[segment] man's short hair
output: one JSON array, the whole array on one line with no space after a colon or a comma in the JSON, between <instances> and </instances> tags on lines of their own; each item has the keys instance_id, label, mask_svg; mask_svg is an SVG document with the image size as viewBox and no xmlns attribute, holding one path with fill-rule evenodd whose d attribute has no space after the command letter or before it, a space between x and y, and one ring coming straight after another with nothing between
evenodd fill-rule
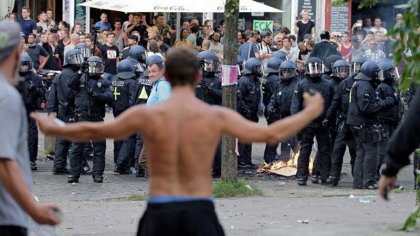
<instances>
[{"instance_id":1,"label":"man's short hair","mask_svg":"<svg viewBox=\"0 0 420 236\"><path fill-rule=\"evenodd\" d=\"M114 20L114 24L118 22L121 23L122 23L122 20L119 18L115 18Z\"/></svg>"},{"instance_id":2,"label":"man's short hair","mask_svg":"<svg viewBox=\"0 0 420 236\"><path fill-rule=\"evenodd\" d=\"M111 32L107 34L107 37L111 36L111 35L115 37L115 33L113 32Z\"/></svg>"},{"instance_id":3,"label":"man's short hair","mask_svg":"<svg viewBox=\"0 0 420 236\"><path fill-rule=\"evenodd\" d=\"M342 35L346 35L350 36L350 33L347 31L346 31L342 33L344 34Z\"/></svg>"},{"instance_id":4,"label":"man's short hair","mask_svg":"<svg viewBox=\"0 0 420 236\"><path fill-rule=\"evenodd\" d=\"M163 13L158 13L155 17L154 15L154 19L157 20L158 18L158 17L162 16L163 18Z\"/></svg>"},{"instance_id":5,"label":"man's short hair","mask_svg":"<svg viewBox=\"0 0 420 236\"><path fill-rule=\"evenodd\" d=\"M290 35L288 36L289 40L294 40L292 41L296 42L296 36L294 35Z\"/></svg>"},{"instance_id":6,"label":"man's short hair","mask_svg":"<svg viewBox=\"0 0 420 236\"><path fill-rule=\"evenodd\" d=\"M25 6L21 8L23 9L21 10L25 10L30 13L31 12L29 7Z\"/></svg>"},{"instance_id":7,"label":"man's short hair","mask_svg":"<svg viewBox=\"0 0 420 236\"><path fill-rule=\"evenodd\" d=\"M175 48L169 52L166 58L165 65L166 71L165 73L168 80L171 84L173 86L189 85L193 85L195 81L196 76L200 69L200 63L198 58L195 53L191 49L185 48Z\"/></svg>"}]
</instances>

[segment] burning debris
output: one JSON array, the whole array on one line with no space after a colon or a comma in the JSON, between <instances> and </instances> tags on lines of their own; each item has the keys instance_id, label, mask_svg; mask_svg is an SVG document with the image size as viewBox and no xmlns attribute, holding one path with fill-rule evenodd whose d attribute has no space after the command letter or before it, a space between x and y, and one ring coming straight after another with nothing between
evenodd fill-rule
<instances>
[{"instance_id":1,"label":"burning debris","mask_svg":"<svg viewBox=\"0 0 420 236\"><path fill-rule=\"evenodd\" d=\"M283 161L278 161L270 163L264 163L264 164L261 168L257 169L257 173L260 173L275 174L288 177L296 175L297 171L298 160L299 156L299 152L295 153L294 153L292 158L288 161L287 162ZM314 159L310 158L309 168L309 172L312 173Z\"/></svg>"}]
</instances>

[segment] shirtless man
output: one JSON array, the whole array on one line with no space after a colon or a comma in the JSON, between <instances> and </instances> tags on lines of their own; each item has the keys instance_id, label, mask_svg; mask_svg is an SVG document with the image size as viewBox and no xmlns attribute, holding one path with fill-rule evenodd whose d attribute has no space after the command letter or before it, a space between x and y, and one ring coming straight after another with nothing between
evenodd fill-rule
<instances>
[{"instance_id":1,"label":"shirtless man","mask_svg":"<svg viewBox=\"0 0 420 236\"><path fill-rule=\"evenodd\" d=\"M151 107L140 105L131 108L113 120L102 123L78 123L61 126L54 121L54 117L45 117L35 114L31 115L38 123L41 130L46 134L73 140L86 140L110 138L117 139L124 139L137 132L142 133L147 151L150 177L148 206L140 222L138 235L224 235L215 213L212 201L212 164L217 145L222 135L226 134L235 137L244 142L264 142L275 143L287 139L295 134L323 112L323 100L320 94L311 95L305 94L306 107L299 113L274 123L269 126L261 126L256 123L248 121L235 111L218 106L211 106L201 101L195 97L194 89L201 76L198 57L189 49L179 48L171 51L166 58L165 67L165 76L172 86L172 94L169 99Z\"/></svg>"}]
</instances>

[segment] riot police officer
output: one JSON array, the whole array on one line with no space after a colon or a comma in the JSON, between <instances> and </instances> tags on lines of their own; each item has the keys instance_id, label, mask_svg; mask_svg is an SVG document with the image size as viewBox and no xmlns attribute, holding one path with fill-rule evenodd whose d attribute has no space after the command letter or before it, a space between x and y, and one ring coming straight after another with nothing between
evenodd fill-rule
<instances>
[{"instance_id":1,"label":"riot police officer","mask_svg":"<svg viewBox=\"0 0 420 236\"><path fill-rule=\"evenodd\" d=\"M19 81L17 85L17 89L21 95L26 109L28 121L28 148L29 152L31 169L33 170L37 170L36 159L37 161L38 145L38 131L37 126L35 121L29 117L30 113L35 111L38 107L38 99L42 98L45 94L45 90L43 86L41 77L33 72L33 63L31 57L25 54L20 56Z\"/></svg>"},{"instance_id":2,"label":"riot police officer","mask_svg":"<svg viewBox=\"0 0 420 236\"><path fill-rule=\"evenodd\" d=\"M335 77L333 80L332 75L332 67L335 62L342 59L339 55L334 54L329 56L325 59L324 66L325 69L322 78L330 83L334 90L335 91L338 85L339 81L336 80L339 78ZM331 144L333 144L335 139L336 133L336 126L335 122L327 122L329 121L324 119L323 124L324 127L328 127L329 129ZM319 158L319 149L316 154L315 161L314 160L313 176L317 177L320 173L320 163L317 161L321 158ZM312 177L312 182L316 183L320 181L313 178ZM335 121L335 113L334 116L329 118L333 121Z\"/></svg>"},{"instance_id":3,"label":"riot police officer","mask_svg":"<svg viewBox=\"0 0 420 236\"><path fill-rule=\"evenodd\" d=\"M135 46L130 49L128 58L126 59L131 59L136 65L136 78L137 78L135 86L135 90L131 99L131 104L135 105L140 104L145 104L151 92L152 84L148 77L148 71L144 69L144 64L146 60L147 56L147 51L141 46ZM134 163L136 171L136 177L141 177L145 176L145 172L139 164L138 160L143 146L143 141L140 134L137 134L135 144L135 148ZM127 147L127 149L131 149L133 147Z\"/></svg>"},{"instance_id":4,"label":"riot police officer","mask_svg":"<svg viewBox=\"0 0 420 236\"><path fill-rule=\"evenodd\" d=\"M259 78L263 76L262 68L262 64L257 58L251 58L246 61L243 71L242 70L243 75L238 82L238 111L242 116L249 120L254 122L258 122L258 114L261 98L261 86ZM238 165L239 168L255 168L255 165L252 164L252 144L247 144L239 142L238 145L239 152Z\"/></svg>"},{"instance_id":5,"label":"riot police officer","mask_svg":"<svg viewBox=\"0 0 420 236\"><path fill-rule=\"evenodd\" d=\"M349 77L350 71L350 66L345 60L339 60L334 63L332 68L333 72L332 80L334 85L334 97L329 110L327 111L326 118L327 123L333 123L337 124L336 134L333 146L331 157L332 162L331 166L330 175L326 182L333 186L337 186L340 178L342 168L343 158L346 148L346 144L349 148L349 152L351 157L351 165L353 170L354 161L356 154L356 147L354 139L349 127L346 123L348 108L349 94L354 81L354 76Z\"/></svg>"},{"instance_id":6,"label":"riot police officer","mask_svg":"<svg viewBox=\"0 0 420 236\"><path fill-rule=\"evenodd\" d=\"M61 74L55 77L50 88L49 96L47 102L47 111L50 113L56 112L58 118L66 123L74 122L74 101L70 99L70 89L68 86L68 81L77 74L80 69L83 62L83 58L81 52L75 49L70 49L65 56L67 64L64 67ZM67 157L71 142L57 137L55 145L55 155L53 171L54 174L68 174L67 165Z\"/></svg>"},{"instance_id":7,"label":"riot police officer","mask_svg":"<svg viewBox=\"0 0 420 236\"><path fill-rule=\"evenodd\" d=\"M98 56L93 56L88 59L85 67L83 73L79 71L77 75L72 78L69 82L70 88L75 91L74 95L75 107L75 112L76 122L88 121L95 122L103 121L105 114L105 104L112 104L113 89L111 83L101 77L104 71L104 63ZM106 144L105 140L93 142L94 155L93 160L93 181L96 183L103 183L103 174L105 166L105 158ZM80 175L84 143L74 142L72 146L70 162L70 174L67 181L70 183L78 182Z\"/></svg>"},{"instance_id":8,"label":"riot police officer","mask_svg":"<svg viewBox=\"0 0 420 236\"><path fill-rule=\"evenodd\" d=\"M283 61L277 57L273 57L268 60L267 64L267 68L265 70L266 77L262 80L263 98L263 103L266 109L264 113L268 125L276 121L280 118L278 114L279 113L271 112L268 107L271 99L275 91L276 85L280 81L279 72L280 65ZM274 145L270 144L266 144L264 155L264 161L268 164L273 162L276 158L276 151L278 144Z\"/></svg>"},{"instance_id":9,"label":"riot police officer","mask_svg":"<svg viewBox=\"0 0 420 236\"><path fill-rule=\"evenodd\" d=\"M130 102L135 90L136 76L135 72L136 66L132 60L126 59L120 62L117 66L117 79L112 82L113 88L113 103L112 105L114 117L118 117L121 113L128 109L132 104ZM135 135L125 140L121 141L114 141L114 154L115 172L122 174L130 173L130 167L133 162L134 154L134 149Z\"/></svg>"},{"instance_id":10,"label":"riot police officer","mask_svg":"<svg viewBox=\"0 0 420 236\"><path fill-rule=\"evenodd\" d=\"M384 100L388 97L394 97L396 102L391 106L387 108L380 111L378 115L379 121L382 127L383 131L383 139L380 145L379 161L378 170L384 160L385 152L389 139L393 132L396 128L402 117L403 107L401 103L400 94L396 87L397 81L399 78L398 70L389 59L378 64L380 68L379 79L381 80L381 84L378 86L377 91L380 99Z\"/></svg>"},{"instance_id":11,"label":"riot police officer","mask_svg":"<svg viewBox=\"0 0 420 236\"><path fill-rule=\"evenodd\" d=\"M203 74L202 80L198 84L196 88L196 96L201 100L211 105L222 105L222 94L221 79L215 75L219 70L220 64L219 59L215 53L209 50L198 53L201 62ZM221 171L221 143L220 141L215 154L215 158L213 164L213 177L220 177Z\"/></svg>"},{"instance_id":12,"label":"riot police officer","mask_svg":"<svg viewBox=\"0 0 420 236\"><path fill-rule=\"evenodd\" d=\"M275 88L269 104L267 107L267 121L270 120L273 122L277 120L285 118L291 115L291 111L290 109L294 92L294 89L298 81L296 73L296 64L292 61L285 61L281 63L279 68L280 76L280 81L277 83ZM286 162L290 159L290 152L292 148L296 148L298 146L296 137L292 137L292 138L288 140L281 143L281 149L280 160ZM266 146L266 150L264 154L264 158L266 158L267 147L273 147L267 151L271 151L275 158L278 143L277 145ZM294 153L299 150L294 149Z\"/></svg>"},{"instance_id":13,"label":"riot police officer","mask_svg":"<svg viewBox=\"0 0 420 236\"><path fill-rule=\"evenodd\" d=\"M325 108L323 114L318 119L314 120L311 124L301 131L301 144L300 155L298 161L298 170L297 172L299 185L306 185L309 174L309 159L314 141L314 137L316 137L318 144L320 171L320 177L314 174L313 173L312 180L313 183L318 183L320 178L321 183L325 183L329 174L330 165L331 145L328 127L321 125L333 97L333 89L328 81L321 78L324 71L324 66L320 58L314 57L310 58L305 66L306 78L298 82L295 88L291 108L291 113L295 114L303 109L303 93L308 92L317 91L321 93L325 102Z\"/></svg>"},{"instance_id":14,"label":"riot police officer","mask_svg":"<svg viewBox=\"0 0 420 236\"><path fill-rule=\"evenodd\" d=\"M196 88L196 96L201 100L209 104L214 105L222 105L222 96L221 79L216 76L216 72L218 71L219 67L219 59L215 53L209 50L198 53L198 57L201 59L203 73L203 77L201 81Z\"/></svg>"},{"instance_id":15,"label":"riot police officer","mask_svg":"<svg viewBox=\"0 0 420 236\"><path fill-rule=\"evenodd\" d=\"M82 55L82 56L86 61L90 56L91 58L92 54L91 50L87 45L83 43L80 43L78 44L73 48L79 51Z\"/></svg>"},{"instance_id":16,"label":"riot police officer","mask_svg":"<svg viewBox=\"0 0 420 236\"><path fill-rule=\"evenodd\" d=\"M381 141L381 129L378 120L378 113L383 109L393 106L396 102L395 97L387 97L383 100L378 97L375 90L380 83L378 76L379 68L376 62L372 61L367 61L361 66L360 71L355 77L355 82L350 93L350 101L347 121L356 141L357 149L354 170L353 188L359 189L363 188L370 189L377 189L377 169L379 160L378 153L378 146Z\"/></svg>"}]
</instances>

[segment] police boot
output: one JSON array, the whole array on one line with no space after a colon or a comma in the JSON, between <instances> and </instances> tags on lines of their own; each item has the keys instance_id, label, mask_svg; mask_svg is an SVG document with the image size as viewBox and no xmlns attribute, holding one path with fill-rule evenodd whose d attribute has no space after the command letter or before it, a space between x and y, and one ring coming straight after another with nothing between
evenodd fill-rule
<instances>
[{"instance_id":1,"label":"police boot","mask_svg":"<svg viewBox=\"0 0 420 236\"><path fill-rule=\"evenodd\" d=\"M32 171L37 170L37 166L35 161L31 161L30 164L31 170L34 170Z\"/></svg>"},{"instance_id":2,"label":"police boot","mask_svg":"<svg viewBox=\"0 0 420 236\"><path fill-rule=\"evenodd\" d=\"M307 179L303 178L298 178L298 185L301 186L306 186L307 184Z\"/></svg>"},{"instance_id":3,"label":"police boot","mask_svg":"<svg viewBox=\"0 0 420 236\"><path fill-rule=\"evenodd\" d=\"M315 174L311 176L311 182L314 184L319 184L320 182L320 176L319 175L315 175Z\"/></svg>"},{"instance_id":4,"label":"police boot","mask_svg":"<svg viewBox=\"0 0 420 236\"><path fill-rule=\"evenodd\" d=\"M68 183L78 183L79 181L79 177L73 176L74 175L69 175L68 178Z\"/></svg>"},{"instance_id":5,"label":"police boot","mask_svg":"<svg viewBox=\"0 0 420 236\"><path fill-rule=\"evenodd\" d=\"M103 183L103 176L101 175L93 175L93 182L96 183Z\"/></svg>"},{"instance_id":6,"label":"police boot","mask_svg":"<svg viewBox=\"0 0 420 236\"><path fill-rule=\"evenodd\" d=\"M339 180L340 179L333 176L329 176L327 180L326 179L326 184L330 185L334 187L338 185Z\"/></svg>"},{"instance_id":7,"label":"police boot","mask_svg":"<svg viewBox=\"0 0 420 236\"><path fill-rule=\"evenodd\" d=\"M139 167L140 168L136 169L136 177L145 177L146 176L145 172L143 168Z\"/></svg>"}]
</instances>

